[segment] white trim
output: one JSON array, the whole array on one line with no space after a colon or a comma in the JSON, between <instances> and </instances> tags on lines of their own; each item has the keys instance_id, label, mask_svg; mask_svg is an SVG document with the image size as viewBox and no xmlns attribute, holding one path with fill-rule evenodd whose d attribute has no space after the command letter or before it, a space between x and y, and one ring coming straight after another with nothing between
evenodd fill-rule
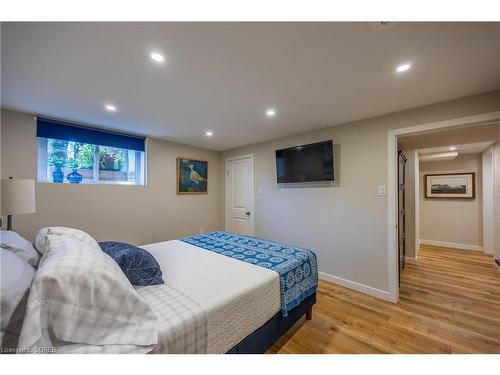
<instances>
[{"instance_id":1,"label":"white trim","mask_svg":"<svg viewBox=\"0 0 500 375\"><path fill-rule=\"evenodd\" d=\"M399 135L415 133L437 129L465 125L480 125L480 122L496 120L500 118L500 111L435 122L422 124L403 128L388 130L387 146L388 154L387 212L388 248L388 276L390 301L397 303L399 299L399 294L398 271L399 268L397 252L397 227L396 223L397 211L396 197L397 175L397 136Z\"/></svg>"},{"instance_id":2,"label":"white trim","mask_svg":"<svg viewBox=\"0 0 500 375\"><path fill-rule=\"evenodd\" d=\"M417 258L407 257L405 257L405 263L412 264L417 264Z\"/></svg>"},{"instance_id":3,"label":"white trim","mask_svg":"<svg viewBox=\"0 0 500 375\"><path fill-rule=\"evenodd\" d=\"M149 171L148 173L149 159L150 139L151 138L147 137L145 139L145 148L143 162L144 173L143 176L143 186L148 187L149 179ZM177 180L176 183L178 183Z\"/></svg>"},{"instance_id":4,"label":"white trim","mask_svg":"<svg viewBox=\"0 0 500 375\"><path fill-rule=\"evenodd\" d=\"M396 219L398 215L397 209L396 194L398 181L397 180L397 170L398 166L397 161L397 142L396 133L393 131L388 131L388 178L387 191L388 213L388 281L390 301L396 303L399 301L399 285L398 274L399 270L398 249L398 240L397 223Z\"/></svg>"},{"instance_id":5,"label":"white trim","mask_svg":"<svg viewBox=\"0 0 500 375\"><path fill-rule=\"evenodd\" d=\"M414 170L414 194L415 192L414 201L414 232L415 254L415 260L418 256L418 254L420 243L420 193L421 195L420 188L420 166L419 162L420 158L417 150L415 150L414 159L415 159Z\"/></svg>"},{"instance_id":6,"label":"white trim","mask_svg":"<svg viewBox=\"0 0 500 375\"><path fill-rule=\"evenodd\" d=\"M482 209L483 245L483 251L493 255L495 252L495 212L495 169L494 146L492 145L482 152ZM487 184L488 177L491 177L490 184ZM491 212L489 212L488 208L491 208Z\"/></svg>"},{"instance_id":7,"label":"white trim","mask_svg":"<svg viewBox=\"0 0 500 375\"><path fill-rule=\"evenodd\" d=\"M318 272L319 278L326 281L363 293L382 299L387 301L392 302L389 292L362 284L349 280L323 272Z\"/></svg>"},{"instance_id":8,"label":"white trim","mask_svg":"<svg viewBox=\"0 0 500 375\"><path fill-rule=\"evenodd\" d=\"M465 250L479 251L483 251L483 247L481 246L465 244L440 241L421 239L420 242L421 245L426 245L443 247L456 249Z\"/></svg>"},{"instance_id":9,"label":"white trim","mask_svg":"<svg viewBox=\"0 0 500 375\"><path fill-rule=\"evenodd\" d=\"M227 163L227 161L229 161L238 160L247 158L251 158L253 161L254 155L255 154L244 154L246 155L242 155L230 157L225 159Z\"/></svg>"},{"instance_id":10,"label":"white trim","mask_svg":"<svg viewBox=\"0 0 500 375\"><path fill-rule=\"evenodd\" d=\"M463 125L471 125L469 126L483 125L485 124L480 124L487 121L494 121L500 119L500 111L496 111L494 112L486 113L447 120L422 124L408 127L390 130L390 131L396 135L400 135L413 133L424 132L429 130L433 130L442 128L453 127Z\"/></svg>"},{"instance_id":11,"label":"white trim","mask_svg":"<svg viewBox=\"0 0 500 375\"><path fill-rule=\"evenodd\" d=\"M77 183L71 183L65 179L66 180L62 183L55 183L49 180L43 180L35 181L40 184L65 185L77 186L86 185L117 185L130 186L145 187L146 185L141 184L133 182L125 181L111 181L113 180L108 181L82 180L81 182Z\"/></svg>"}]
</instances>

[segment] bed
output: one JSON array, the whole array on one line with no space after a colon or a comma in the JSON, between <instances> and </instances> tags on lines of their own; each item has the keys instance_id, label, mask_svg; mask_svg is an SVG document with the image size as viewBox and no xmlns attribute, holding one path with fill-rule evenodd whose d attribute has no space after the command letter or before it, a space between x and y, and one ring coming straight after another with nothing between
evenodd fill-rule
<instances>
[{"instance_id":1,"label":"bed","mask_svg":"<svg viewBox=\"0 0 500 375\"><path fill-rule=\"evenodd\" d=\"M292 309L287 317L283 317L281 312L279 275L275 271L248 263L206 250L180 240L174 240L142 246L156 258L165 274L168 284L196 301L206 313L207 324L207 353L263 353L300 318L307 314L310 320L312 307L315 302L315 293L309 296L298 306ZM160 310L163 303L169 303L161 299L152 299L153 309ZM168 338L168 332L160 332L159 348L164 346L160 343ZM157 287L151 286L138 289L140 296L144 289Z\"/></svg>"},{"instance_id":2,"label":"bed","mask_svg":"<svg viewBox=\"0 0 500 375\"><path fill-rule=\"evenodd\" d=\"M161 353L170 354L193 353L263 353L304 315L311 320L313 306L315 302L318 277L316 256L312 251L293 247L266 240L219 231L137 247L119 242L99 243L88 234L78 229L61 227L47 227L38 232L34 247L25 239L21 250L19 235L10 245L2 243L2 273L12 267L12 280L6 283L2 275L2 288L16 289L16 295L9 296L2 292L2 313L6 302L10 309L2 318L2 349L7 335L16 341L17 352L33 353L48 349L57 353ZM7 324L5 317L18 325ZM23 283L17 277L23 272ZM3 233L3 239L12 233ZM27 267L30 273L21 271Z\"/></svg>"}]
</instances>

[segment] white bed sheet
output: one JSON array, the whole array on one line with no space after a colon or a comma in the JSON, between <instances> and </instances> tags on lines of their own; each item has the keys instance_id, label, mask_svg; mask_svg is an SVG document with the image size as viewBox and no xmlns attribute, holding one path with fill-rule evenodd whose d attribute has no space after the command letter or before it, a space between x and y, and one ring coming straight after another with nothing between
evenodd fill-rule
<instances>
[{"instance_id":1,"label":"white bed sheet","mask_svg":"<svg viewBox=\"0 0 500 375\"><path fill-rule=\"evenodd\" d=\"M156 258L162 269L165 282L171 285L199 303L207 313L208 323L208 353L225 353L281 310L279 275L274 271L209 251L178 240L173 240L159 243L141 246L152 254Z\"/></svg>"}]
</instances>

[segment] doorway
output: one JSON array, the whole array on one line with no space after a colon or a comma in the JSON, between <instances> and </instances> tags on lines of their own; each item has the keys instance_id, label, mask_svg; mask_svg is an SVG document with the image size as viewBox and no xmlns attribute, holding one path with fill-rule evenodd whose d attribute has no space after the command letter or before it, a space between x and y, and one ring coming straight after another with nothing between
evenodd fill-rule
<instances>
[{"instance_id":1,"label":"doorway","mask_svg":"<svg viewBox=\"0 0 500 375\"><path fill-rule=\"evenodd\" d=\"M244 155L226 159L225 168L225 230L232 233L254 236L254 222L255 218L254 205L254 162L253 155Z\"/></svg>"},{"instance_id":2,"label":"doorway","mask_svg":"<svg viewBox=\"0 0 500 375\"><path fill-rule=\"evenodd\" d=\"M399 158L398 151L405 148L398 147L398 141L403 137L417 135L427 133L430 143L425 147L435 147L444 145L431 144L440 140L433 132L454 129L458 129L466 127L473 128L472 136L466 140L472 142L479 142L480 140L471 139L484 133L480 130L483 124L496 124L495 134L498 141L500 112L493 112L483 114L424 124L388 131L388 185L387 189L388 221L388 236L389 240L388 249L388 262L389 272L388 276L389 290L389 296L387 299L396 303L399 301L399 270L400 266L399 251L399 217L398 200L399 196L398 181ZM413 147L414 150L423 146ZM496 242L495 246L499 246Z\"/></svg>"}]
</instances>

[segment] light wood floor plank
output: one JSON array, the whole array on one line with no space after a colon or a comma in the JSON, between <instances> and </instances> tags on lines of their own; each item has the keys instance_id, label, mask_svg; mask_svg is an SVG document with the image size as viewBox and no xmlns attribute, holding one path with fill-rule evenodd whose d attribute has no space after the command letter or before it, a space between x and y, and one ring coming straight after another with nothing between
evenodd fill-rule
<instances>
[{"instance_id":1,"label":"light wood floor plank","mask_svg":"<svg viewBox=\"0 0 500 375\"><path fill-rule=\"evenodd\" d=\"M317 294L317 303L313 309L313 321L302 319L270 349L268 353L294 354L303 353L500 353L500 271L495 265L491 256L478 252L425 245L419 250L417 264L409 264L402 273L399 304L394 304L321 280Z\"/></svg>"}]
</instances>

